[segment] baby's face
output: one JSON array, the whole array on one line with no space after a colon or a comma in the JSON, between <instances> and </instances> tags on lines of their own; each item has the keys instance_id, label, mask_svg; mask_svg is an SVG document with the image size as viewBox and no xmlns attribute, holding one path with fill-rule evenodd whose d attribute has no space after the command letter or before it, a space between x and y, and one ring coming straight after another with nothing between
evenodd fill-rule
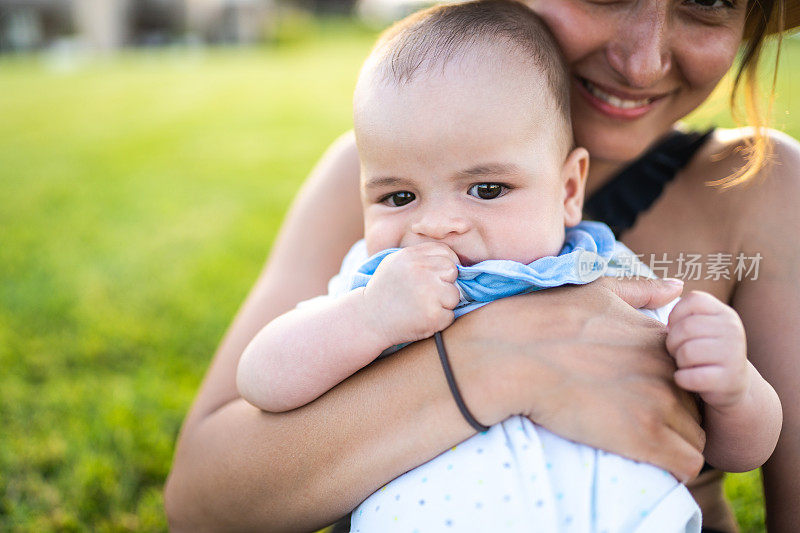
<instances>
[{"instance_id":1,"label":"baby's face","mask_svg":"<svg viewBox=\"0 0 800 533\"><path fill-rule=\"evenodd\" d=\"M579 222L584 180L565 177L565 150L555 135L556 116L551 103L537 105L534 100L547 93L542 83L527 76L511 76L506 65L453 65L401 87L391 84L360 84L356 91L355 126L361 165L361 183L367 249L370 255L386 248L405 247L428 241L440 241L452 248L465 266L489 259L507 259L527 263L547 255L556 255L562 246L565 226Z\"/></svg>"}]
</instances>

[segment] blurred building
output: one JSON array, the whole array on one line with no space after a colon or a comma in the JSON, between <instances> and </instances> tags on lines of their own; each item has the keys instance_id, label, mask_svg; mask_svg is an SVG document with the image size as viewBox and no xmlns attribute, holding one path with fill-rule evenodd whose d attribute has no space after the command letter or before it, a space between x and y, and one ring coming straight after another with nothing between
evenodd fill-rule
<instances>
[{"instance_id":1,"label":"blurred building","mask_svg":"<svg viewBox=\"0 0 800 533\"><path fill-rule=\"evenodd\" d=\"M39 47L51 41L55 36L68 34L73 31L73 23L70 2L58 0L0 0L0 51L11 50L25 50Z\"/></svg>"},{"instance_id":2,"label":"blurred building","mask_svg":"<svg viewBox=\"0 0 800 533\"><path fill-rule=\"evenodd\" d=\"M123 46L158 45L179 41L188 36L195 37L204 42L249 43L268 37L276 16L275 0L0 0L0 51L28 50L46 47L61 39L70 38L89 48L96 50L112 50ZM350 0L326 0L342 3Z\"/></svg>"},{"instance_id":3,"label":"blurred building","mask_svg":"<svg viewBox=\"0 0 800 533\"><path fill-rule=\"evenodd\" d=\"M268 36L276 15L274 2L270 0L184 0L186 5L187 20L187 27L192 34L198 36L205 42L222 43L250 43L258 41Z\"/></svg>"},{"instance_id":4,"label":"blurred building","mask_svg":"<svg viewBox=\"0 0 800 533\"><path fill-rule=\"evenodd\" d=\"M177 39L184 32L184 8L182 0L63 0L71 5L76 32L90 48L100 50L108 50L130 45L165 44Z\"/></svg>"},{"instance_id":5,"label":"blurred building","mask_svg":"<svg viewBox=\"0 0 800 533\"><path fill-rule=\"evenodd\" d=\"M377 28L383 28L390 24L403 18L417 11L437 4L448 3L453 3L460 0L356 0L355 7L355 11L361 20Z\"/></svg>"},{"instance_id":6,"label":"blurred building","mask_svg":"<svg viewBox=\"0 0 800 533\"><path fill-rule=\"evenodd\" d=\"M355 10L360 19L377 28L382 28L414 12L431 6L439 2L432 0L356 0Z\"/></svg>"}]
</instances>

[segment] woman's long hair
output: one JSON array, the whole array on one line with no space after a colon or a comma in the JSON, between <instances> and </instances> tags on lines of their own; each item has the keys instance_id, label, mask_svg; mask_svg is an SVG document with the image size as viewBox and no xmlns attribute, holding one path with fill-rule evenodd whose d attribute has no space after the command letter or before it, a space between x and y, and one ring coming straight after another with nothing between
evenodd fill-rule
<instances>
[{"instance_id":1,"label":"woman's long hair","mask_svg":"<svg viewBox=\"0 0 800 533\"><path fill-rule=\"evenodd\" d=\"M741 54L741 59L734 80L730 98L730 106L734 120L740 125L750 125L753 129L753 135L745 139L746 162L742 167L727 177L708 182L709 185L727 188L746 182L755 176L768 163L772 148L767 129L775 94L785 11L784 0L749 0L745 29L746 43ZM777 46L771 87L767 101L766 112L762 108L757 76L759 63L767 36L772 36L777 42ZM740 108L737 97L742 84L744 85L743 112Z\"/></svg>"}]
</instances>

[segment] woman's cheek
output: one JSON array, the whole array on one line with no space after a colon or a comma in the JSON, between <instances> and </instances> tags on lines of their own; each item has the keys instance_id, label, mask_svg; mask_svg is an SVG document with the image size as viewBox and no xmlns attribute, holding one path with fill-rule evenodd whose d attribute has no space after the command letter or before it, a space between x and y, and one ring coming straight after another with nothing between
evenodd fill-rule
<instances>
[{"instance_id":1,"label":"woman's cheek","mask_svg":"<svg viewBox=\"0 0 800 533\"><path fill-rule=\"evenodd\" d=\"M730 69L735 59L739 46L739 41L734 37L715 39L703 36L700 32L693 32L682 40L683 45L674 51L675 63L691 87L711 91Z\"/></svg>"}]
</instances>

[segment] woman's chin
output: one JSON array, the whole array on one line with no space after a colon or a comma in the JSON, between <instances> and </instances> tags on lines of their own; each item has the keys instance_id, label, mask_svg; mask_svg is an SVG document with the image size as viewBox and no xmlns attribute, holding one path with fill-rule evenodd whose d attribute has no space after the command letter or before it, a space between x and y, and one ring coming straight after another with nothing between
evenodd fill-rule
<instances>
[{"instance_id":1,"label":"woman's chin","mask_svg":"<svg viewBox=\"0 0 800 533\"><path fill-rule=\"evenodd\" d=\"M576 125L575 130L576 144L588 149L592 161L604 161L621 165L628 163L642 156L657 140L668 132L670 128L659 131L654 128L641 133L641 128L621 128L617 131L610 131L607 126L593 128L589 126L583 127Z\"/></svg>"}]
</instances>

